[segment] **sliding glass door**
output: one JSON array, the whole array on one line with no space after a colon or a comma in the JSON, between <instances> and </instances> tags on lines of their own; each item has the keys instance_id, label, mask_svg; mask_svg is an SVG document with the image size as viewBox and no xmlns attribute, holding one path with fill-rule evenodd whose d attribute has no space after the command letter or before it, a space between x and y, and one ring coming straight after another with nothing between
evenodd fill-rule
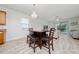
<instances>
[{"instance_id":1,"label":"sliding glass door","mask_svg":"<svg viewBox=\"0 0 79 59\"><path fill-rule=\"evenodd\" d=\"M68 21L63 21L58 23L60 24L57 26L57 28L60 32L67 33L69 31L68 26Z\"/></svg>"}]
</instances>

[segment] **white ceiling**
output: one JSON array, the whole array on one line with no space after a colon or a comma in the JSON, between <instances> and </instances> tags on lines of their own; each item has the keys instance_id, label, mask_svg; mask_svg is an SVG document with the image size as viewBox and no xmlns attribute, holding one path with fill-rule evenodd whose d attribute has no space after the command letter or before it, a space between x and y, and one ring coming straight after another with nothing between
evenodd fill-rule
<instances>
[{"instance_id":1,"label":"white ceiling","mask_svg":"<svg viewBox=\"0 0 79 59\"><path fill-rule=\"evenodd\" d=\"M50 19L56 16L62 17L62 18L66 17L69 18L67 17L79 16L79 4L36 4L36 6L33 6L33 4L1 4L0 6L7 7L8 8L22 12L28 15L31 15L33 10L36 11L37 14L39 19Z\"/></svg>"}]
</instances>

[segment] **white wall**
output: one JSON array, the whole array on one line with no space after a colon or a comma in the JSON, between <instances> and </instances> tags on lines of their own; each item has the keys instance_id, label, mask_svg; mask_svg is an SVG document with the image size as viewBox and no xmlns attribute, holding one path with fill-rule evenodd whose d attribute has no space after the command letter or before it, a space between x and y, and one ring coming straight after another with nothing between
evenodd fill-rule
<instances>
[{"instance_id":1,"label":"white wall","mask_svg":"<svg viewBox=\"0 0 79 59\"><path fill-rule=\"evenodd\" d=\"M3 26L3 28L6 28L7 29L6 36L6 41L12 40L20 38L25 37L25 33L22 28L21 25L21 21L20 23L21 18L27 17L28 16L24 14L14 10L6 8L0 7L1 8L8 10L7 11L6 20L6 24L7 25ZM2 28L2 26L0 26L0 28ZM26 33L27 33L27 32L26 31Z\"/></svg>"},{"instance_id":2,"label":"white wall","mask_svg":"<svg viewBox=\"0 0 79 59\"><path fill-rule=\"evenodd\" d=\"M52 23L54 23L51 18L51 20L41 19L39 18L35 19L31 19L30 15L29 17L27 15L17 11L18 10L15 10L3 7L0 6L0 8L5 9L7 10L6 21L6 25L5 26L1 26L0 24L0 28L6 28L7 29L6 36L6 41L8 41L21 38L23 37L27 37L26 36L28 33L28 31L24 31L21 26L21 22L20 22L22 18L29 18L29 19L31 27L33 27L35 29L43 29L43 25L46 25L47 24L51 26L55 24ZM51 21L51 25L49 24ZM26 34L26 35L25 36L25 34Z\"/></svg>"},{"instance_id":3,"label":"white wall","mask_svg":"<svg viewBox=\"0 0 79 59\"><path fill-rule=\"evenodd\" d=\"M6 9L7 10L6 21L6 25L4 26L0 25L1 30L2 28L6 29L5 28L7 29L6 36L6 41L14 40L17 39L21 38L26 37L26 36L28 33L28 31L24 31L21 26L21 19L24 18L28 18L29 20L29 22L32 28L33 27L35 29L43 29L43 24L44 26L47 22L47 21L40 19L36 18L38 19L31 19L31 17L27 16L27 15L12 9L7 8L0 6L1 9Z\"/></svg>"},{"instance_id":4,"label":"white wall","mask_svg":"<svg viewBox=\"0 0 79 59\"><path fill-rule=\"evenodd\" d=\"M77 17L72 17L67 19L69 22L69 34L70 34L75 38L79 38L79 20L79 16L75 16ZM72 22L78 22L78 24L74 25L71 25ZM72 32L71 31L71 30L76 30Z\"/></svg>"}]
</instances>

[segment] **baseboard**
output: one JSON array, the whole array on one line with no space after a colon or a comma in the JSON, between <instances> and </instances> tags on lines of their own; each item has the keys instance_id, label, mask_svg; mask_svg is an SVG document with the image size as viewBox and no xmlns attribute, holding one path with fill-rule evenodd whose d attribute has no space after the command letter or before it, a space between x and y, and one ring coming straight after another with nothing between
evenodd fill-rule
<instances>
[{"instance_id":1,"label":"baseboard","mask_svg":"<svg viewBox=\"0 0 79 59\"><path fill-rule=\"evenodd\" d=\"M22 36L13 38L9 39L6 39L6 42L9 41L21 39L21 38L25 38L25 36Z\"/></svg>"}]
</instances>

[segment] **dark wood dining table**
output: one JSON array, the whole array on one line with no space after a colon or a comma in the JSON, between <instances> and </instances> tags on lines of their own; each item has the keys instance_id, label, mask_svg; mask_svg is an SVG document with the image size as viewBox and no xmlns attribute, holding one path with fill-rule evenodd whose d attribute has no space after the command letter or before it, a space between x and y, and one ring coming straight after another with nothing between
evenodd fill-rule
<instances>
[{"instance_id":1,"label":"dark wood dining table","mask_svg":"<svg viewBox=\"0 0 79 59\"><path fill-rule=\"evenodd\" d=\"M38 43L40 50L42 47L42 37L45 36L47 31L41 30L32 30L34 36L38 38Z\"/></svg>"}]
</instances>

